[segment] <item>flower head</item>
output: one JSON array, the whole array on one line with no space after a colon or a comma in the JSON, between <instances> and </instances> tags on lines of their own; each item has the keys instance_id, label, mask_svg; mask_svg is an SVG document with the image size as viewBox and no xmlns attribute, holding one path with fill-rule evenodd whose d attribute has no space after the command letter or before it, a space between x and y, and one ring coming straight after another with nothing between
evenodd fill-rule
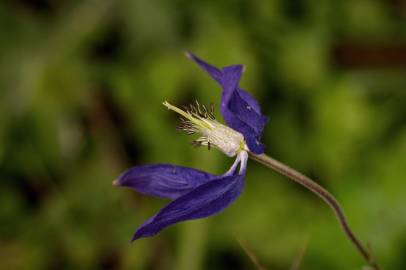
<instances>
[{"instance_id":1,"label":"flower head","mask_svg":"<svg viewBox=\"0 0 406 270\"><path fill-rule=\"evenodd\" d=\"M181 109L165 101L163 104L169 109L181 115L181 123L178 128L189 134L200 134L199 138L194 141L195 145L213 147L218 149L228 156L236 158L233 164L228 171L221 175L216 175L190 168L167 164L162 164L138 166L129 169L113 182L114 185L129 187L143 194L171 199L172 201L138 228L132 239L133 240L154 235L170 225L183 221L211 216L218 213L225 208L239 196L243 187L249 151L258 154L264 153L264 147L260 141L267 118L261 114L260 107L254 98L238 86L240 78L244 69L242 65L234 65L218 69L192 54L187 52L187 57L193 60L222 86L222 97L220 109L227 126L215 120L212 105L209 110L206 106L197 103Z\"/></svg>"},{"instance_id":2,"label":"flower head","mask_svg":"<svg viewBox=\"0 0 406 270\"><path fill-rule=\"evenodd\" d=\"M222 88L222 95L220 107L220 111L227 125L233 129L243 134L250 151L256 154L262 154L264 151L264 145L260 142L264 128L268 120L266 116L262 115L258 102L248 93L239 87L239 81L245 69L243 65L233 65L224 67L220 69L214 66L209 64L191 53L187 52L186 56L194 61L212 77Z\"/></svg>"}]
</instances>

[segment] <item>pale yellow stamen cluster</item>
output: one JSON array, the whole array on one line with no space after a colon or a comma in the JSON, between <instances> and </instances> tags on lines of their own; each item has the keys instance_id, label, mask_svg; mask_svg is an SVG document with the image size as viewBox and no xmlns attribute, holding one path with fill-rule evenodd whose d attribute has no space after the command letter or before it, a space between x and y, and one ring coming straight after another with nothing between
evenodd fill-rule
<instances>
[{"instance_id":1,"label":"pale yellow stamen cluster","mask_svg":"<svg viewBox=\"0 0 406 270\"><path fill-rule=\"evenodd\" d=\"M229 156L234 156L242 151L248 150L244 138L242 134L229 127L224 125L213 119L208 117L207 118L198 112L189 110L185 111L165 101L163 104L165 106L170 110L174 111L184 117L188 121L189 129L197 132L204 136L195 141L200 145L204 145L213 146L217 148Z\"/></svg>"}]
</instances>

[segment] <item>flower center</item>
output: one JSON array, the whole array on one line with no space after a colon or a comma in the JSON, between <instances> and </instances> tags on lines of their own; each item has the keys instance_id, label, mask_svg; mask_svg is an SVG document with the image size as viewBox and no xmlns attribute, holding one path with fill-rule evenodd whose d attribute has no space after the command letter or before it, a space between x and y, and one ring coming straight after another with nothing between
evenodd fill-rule
<instances>
[{"instance_id":1,"label":"flower center","mask_svg":"<svg viewBox=\"0 0 406 270\"><path fill-rule=\"evenodd\" d=\"M209 149L212 145L231 157L234 156L242 151L248 150L243 135L235 130L216 121L213 112L213 106L211 105L209 110L205 105L200 105L196 100L196 104L192 104L182 110L166 101L162 104L169 109L174 111L182 116L180 125L178 127L179 130L185 131L187 135L198 133L203 135L193 142L194 145L199 146L206 145Z\"/></svg>"}]
</instances>

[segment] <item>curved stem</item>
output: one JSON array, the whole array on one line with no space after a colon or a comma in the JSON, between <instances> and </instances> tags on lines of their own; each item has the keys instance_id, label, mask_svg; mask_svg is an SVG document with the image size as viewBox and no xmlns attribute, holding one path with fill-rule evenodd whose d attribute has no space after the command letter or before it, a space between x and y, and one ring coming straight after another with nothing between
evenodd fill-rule
<instances>
[{"instance_id":1,"label":"curved stem","mask_svg":"<svg viewBox=\"0 0 406 270\"><path fill-rule=\"evenodd\" d=\"M258 155L254 154L250 152L249 155L250 158L272 169L305 187L325 201L330 207L333 211L337 218L345 234L348 238L351 241L362 256L373 269L379 270L379 268L373 257L358 239L353 232L349 226L341 206L340 205L333 195L324 188L311 179L295 170L280 162L264 154Z\"/></svg>"}]
</instances>

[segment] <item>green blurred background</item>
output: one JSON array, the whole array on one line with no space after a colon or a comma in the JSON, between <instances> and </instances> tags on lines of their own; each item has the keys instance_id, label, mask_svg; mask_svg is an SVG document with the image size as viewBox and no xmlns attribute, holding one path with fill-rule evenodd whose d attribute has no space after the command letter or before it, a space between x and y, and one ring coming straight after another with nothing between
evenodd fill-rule
<instances>
[{"instance_id":1,"label":"green blurred background","mask_svg":"<svg viewBox=\"0 0 406 270\"><path fill-rule=\"evenodd\" d=\"M164 162L194 167L214 173L223 173L233 161L217 151L190 147L191 138L175 130L178 119L161 105L164 100L180 105L195 101L219 104L220 92L215 82L182 54L186 49L219 66L242 63L248 67L240 84L261 102L263 112L271 118L263 138L268 154L309 175L328 188L341 202L355 231L363 242L369 242L383 269L406 269L406 2L401 0L356 0L352 1L280 0L189 1L141 0L106 1L8 0L0 2L0 269L255 269L237 238L269 269L288 269L303 254L300 269L361 269L364 262L341 231L332 213L317 197L283 177L251 161L243 195L224 212L214 217L175 225L154 237L128 243L137 226L163 206L167 201L140 195L128 189L112 187L111 182L128 167L141 164Z\"/></svg>"}]
</instances>

